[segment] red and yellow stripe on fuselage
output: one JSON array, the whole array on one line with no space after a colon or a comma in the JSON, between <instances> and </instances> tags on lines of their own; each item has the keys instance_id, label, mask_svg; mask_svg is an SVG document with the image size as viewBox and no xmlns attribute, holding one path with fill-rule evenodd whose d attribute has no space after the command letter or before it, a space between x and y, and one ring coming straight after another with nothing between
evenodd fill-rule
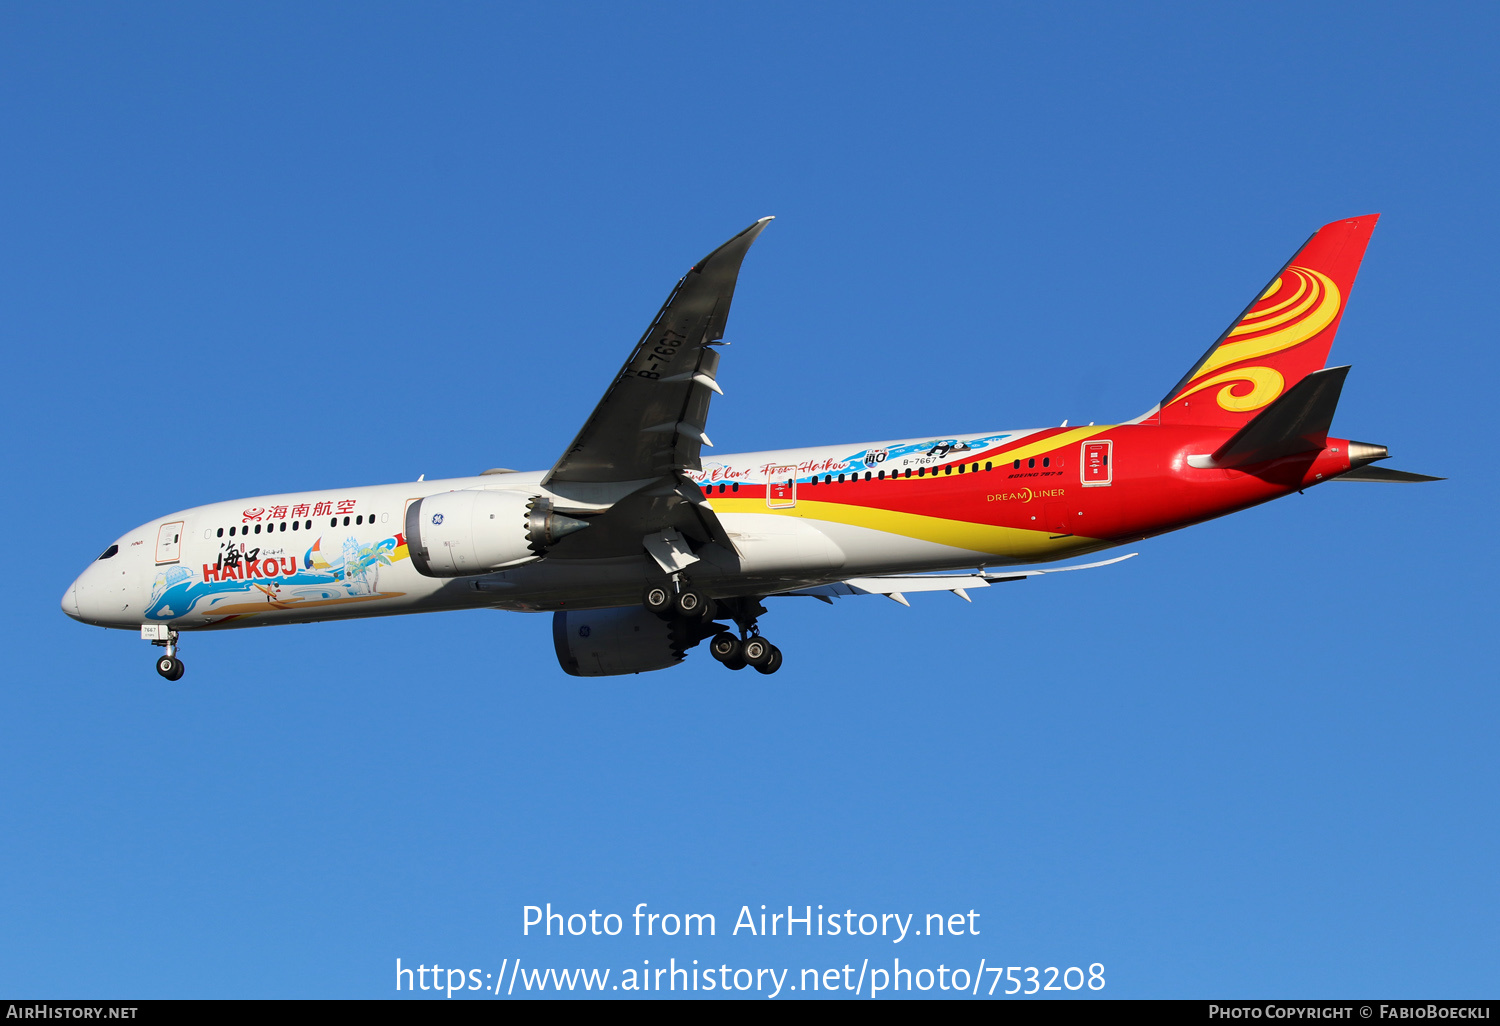
<instances>
[{"instance_id":1,"label":"red and yellow stripe on fuselage","mask_svg":"<svg viewBox=\"0 0 1500 1026\"><path fill-rule=\"evenodd\" d=\"M717 512L771 514L864 528L1015 562L1058 559L1187 526L1309 487L1349 469L1346 442L1330 438L1326 449L1243 469L1202 469L1189 466L1188 456L1214 452L1229 436L1223 429L1150 425L1095 425L1034 432L989 450L964 453L962 460L939 465L933 474L865 479L862 472L843 482L799 484L794 505L768 503L766 482L742 482L737 493L711 495L710 504ZM1083 479L1082 455L1085 442L1110 441L1110 482L1088 486Z\"/></svg>"}]
</instances>

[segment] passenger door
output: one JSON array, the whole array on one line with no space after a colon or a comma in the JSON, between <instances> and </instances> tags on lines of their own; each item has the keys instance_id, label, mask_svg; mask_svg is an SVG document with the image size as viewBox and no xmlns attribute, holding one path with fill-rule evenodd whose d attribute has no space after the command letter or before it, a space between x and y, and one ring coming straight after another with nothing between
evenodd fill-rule
<instances>
[{"instance_id":1,"label":"passenger door","mask_svg":"<svg viewBox=\"0 0 1500 1026\"><path fill-rule=\"evenodd\" d=\"M1108 440L1084 441L1081 446L1082 453L1081 466L1081 483L1083 487L1093 487L1110 486L1112 482L1112 441Z\"/></svg>"},{"instance_id":2,"label":"passenger door","mask_svg":"<svg viewBox=\"0 0 1500 1026\"><path fill-rule=\"evenodd\" d=\"M178 521L160 525L156 546L155 559L156 564L178 563L180 559L182 534L184 527L184 522Z\"/></svg>"},{"instance_id":3,"label":"passenger door","mask_svg":"<svg viewBox=\"0 0 1500 1026\"><path fill-rule=\"evenodd\" d=\"M766 500L768 508L776 509L796 507L796 468L791 465L768 469Z\"/></svg>"}]
</instances>

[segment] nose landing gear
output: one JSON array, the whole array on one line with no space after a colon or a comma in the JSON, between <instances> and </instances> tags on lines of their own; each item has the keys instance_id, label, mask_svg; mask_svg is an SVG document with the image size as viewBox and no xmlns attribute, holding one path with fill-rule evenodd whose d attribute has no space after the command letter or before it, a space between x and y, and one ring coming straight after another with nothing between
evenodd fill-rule
<instances>
[{"instance_id":1,"label":"nose landing gear","mask_svg":"<svg viewBox=\"0 0 1500 1026\"><path fill-rule=\"evenodd\" d=\"M142 625L141 636L144 640L150 640L153 645L164 648L165 652L156 662L156 669L161 676L170 681L177 681L185 674L185 665L176 655L177 644L179 636L177 631L165 625Z\"/></svg>"}]
</instances>

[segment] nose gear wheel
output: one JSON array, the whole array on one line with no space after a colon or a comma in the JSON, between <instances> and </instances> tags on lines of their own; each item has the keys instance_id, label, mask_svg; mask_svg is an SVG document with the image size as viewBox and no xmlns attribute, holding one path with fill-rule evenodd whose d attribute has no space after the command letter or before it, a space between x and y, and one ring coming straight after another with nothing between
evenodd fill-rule
<instances>
[{"instance_id":1,"label":"nose gear wheel","mask_svg":"<svg viewBox=\"0 0 1500 1026\"><path fill-rule=\"evenodd\" d=\"M178 681L183 675L186 669L183 663L177 656L178 632L165 625L142 625L142 637L151 639L153 645L164 649L164 653L156 660L156 670L161 676L170 681Z\"/></svg>"}]
</instances>

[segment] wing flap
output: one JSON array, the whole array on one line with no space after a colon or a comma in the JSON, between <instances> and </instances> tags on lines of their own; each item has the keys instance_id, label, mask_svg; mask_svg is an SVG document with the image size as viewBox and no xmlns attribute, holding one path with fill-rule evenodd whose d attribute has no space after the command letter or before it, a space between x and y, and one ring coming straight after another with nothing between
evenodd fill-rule
<instances>
[{"instance_id":1,"label":"wing flap","mask_svg":"<svg viewBox=\"0 0 1500 1026\"><path fill-rule=\"evenodd\" d=\"M882 595L906 605L905 594L942 591L952 592L968 602L967 590L1046 574L1097 568L1121 562L1139 554L1131 553L1103 561L1064 567L992 573L889 575L850 578L844 581L781 593L790 596L809 596L824 599L870 595Z\"/></svg>"}]
</instances>

